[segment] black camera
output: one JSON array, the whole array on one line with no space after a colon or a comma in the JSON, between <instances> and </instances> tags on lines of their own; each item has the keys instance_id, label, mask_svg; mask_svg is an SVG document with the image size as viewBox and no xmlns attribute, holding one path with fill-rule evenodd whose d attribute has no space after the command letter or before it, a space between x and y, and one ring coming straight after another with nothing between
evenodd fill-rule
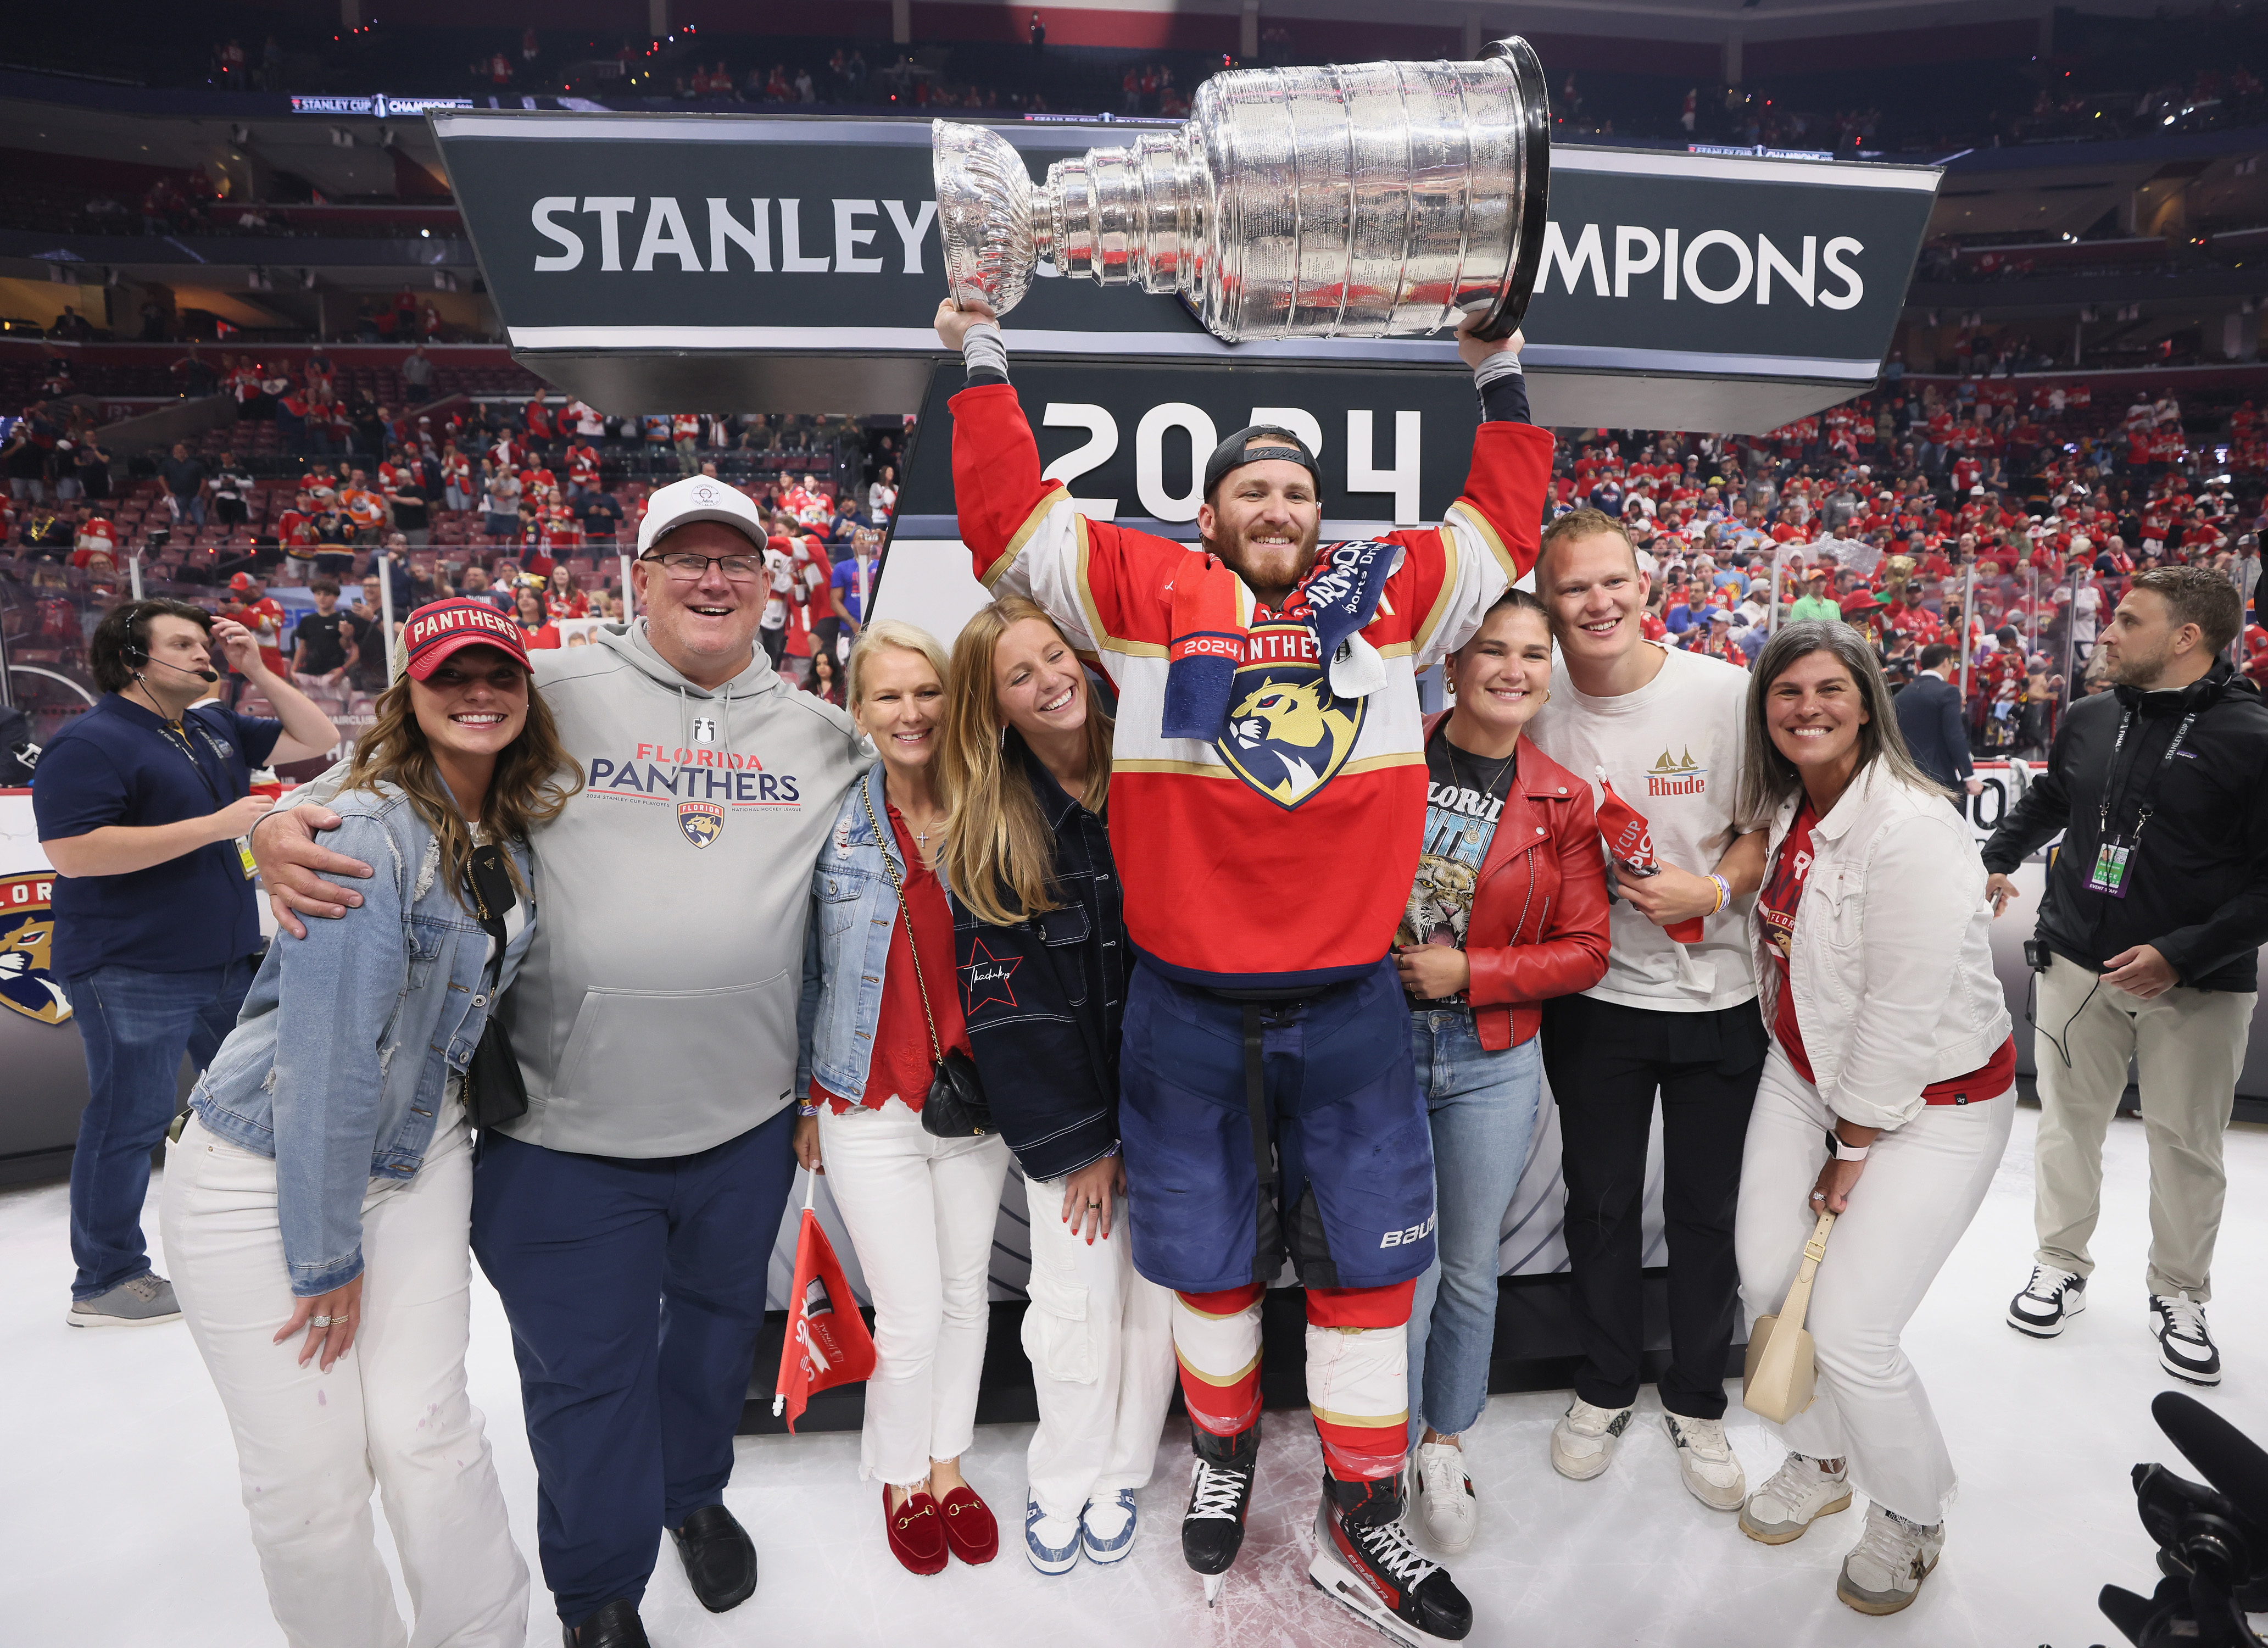
<instances>
[{"instance_id":1,"label":"black camera","mask_svg":"<svg viewBox=\"0 0 2268 1648\"><path fill-rule=\"evenodd\" d=\"M2256 1648L2265 1641L2252 1630L2246 1615L2268 1610L2268 1454L2202 1404L2176 1393L2164 1391L2153 1402L2153 1414L2166 1434L2213 1485L2191 1482L2155 1464L2137 1465L2132 1471L2140 1520L2157 1546L2161 1582L2147 1598L2113 1585L2102 1588L2097 1605L2137 1648Z\"/></svg>"}]
</instances>

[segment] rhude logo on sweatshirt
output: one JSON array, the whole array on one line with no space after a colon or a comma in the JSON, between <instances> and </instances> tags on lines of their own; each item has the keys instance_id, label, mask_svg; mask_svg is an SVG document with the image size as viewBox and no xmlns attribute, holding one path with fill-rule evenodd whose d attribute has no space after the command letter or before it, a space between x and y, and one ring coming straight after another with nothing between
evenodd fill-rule
<instances>
[{"instance_id":1,"label":"rhude logo on sweatshirt","mask_svg":"<svg viewBox=\"0 0 2268 1648\"><path fill-rule=\"evenodd\" d=\"M1675 756L1666 748L1655 764L1646 771L1648 797L1702 794L1705 792L1706 766L1695 761L1689 748Z\"/></svg>"}]
</instances>

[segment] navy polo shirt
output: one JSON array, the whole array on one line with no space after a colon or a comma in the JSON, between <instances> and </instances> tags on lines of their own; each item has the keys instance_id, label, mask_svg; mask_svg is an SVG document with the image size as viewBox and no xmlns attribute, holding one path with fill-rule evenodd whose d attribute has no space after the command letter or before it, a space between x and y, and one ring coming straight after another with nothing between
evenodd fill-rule
<instances>
[{"instance_id":1,"label":"navy polo shirt","mask_svg":"<svg viewBox=\"0 0 2268 1648\"><path fill-rule=\"evenodd\" d=\"M250 792L250 769L265 765L282 735L281 721L242 717L216 703L200 703L187 711L184 730L195 765L154 711L113 693L60 732L42 751L33 784L37 829L41 841L76 837L107 826L151 827L203 817ZM52 902L55 927L51 972L67 981L113 964L167 973L223 966L260 949L254 884L246 878L235 842L225 840L141 871L119 875L55 878Z\"/></svg>"}]
</instances>

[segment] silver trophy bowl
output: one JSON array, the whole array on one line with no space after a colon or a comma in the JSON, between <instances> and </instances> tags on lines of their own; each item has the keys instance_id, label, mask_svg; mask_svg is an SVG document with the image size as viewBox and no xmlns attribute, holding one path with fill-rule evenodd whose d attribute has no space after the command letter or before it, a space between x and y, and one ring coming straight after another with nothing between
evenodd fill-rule
<instances>
[{"instance_id":1,"label":"silver trophy bowl","mask_svg":"<svg viewBox=\"0 0 2268 1648\"><path fill-rule=\"evenodd\" d=\"M1182 296L1208 330L1226 342L1307 336L1373 337L1429 334L1479 312L1481 335L1499 339L1518 326L1538 274L1548 197L1550 108L1540 63L1523 38L1497 40L1478 63L1395 63L1227 72L1205 81L1184 124L1051 165L1044 183L1034 185L1019 152L993 129L938 120L932 126L933 165L947 278L956 305L977 302L1003 315L1020 301L1042 259L1059 274Z\"/></svg>"}]
</instances>

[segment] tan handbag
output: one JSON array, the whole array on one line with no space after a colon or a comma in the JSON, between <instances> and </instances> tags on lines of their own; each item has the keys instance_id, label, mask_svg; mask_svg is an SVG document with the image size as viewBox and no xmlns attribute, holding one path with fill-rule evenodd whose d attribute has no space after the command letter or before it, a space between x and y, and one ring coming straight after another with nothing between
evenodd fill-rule
<instances>
[{"instance_id":1,"label":"tan handbag","mask_svg":"<svg viewBox=\"0 0 2268 1648\"><path fill-rule=\"evenodd\" d=\"M1823 1211L1803 1249L1802 1262L1778 1313L1757 1319L1745 1354L1743 1406L1774 1424L1783 1424L1808 1409L1813 1402L1816 1372L1813 1337L1803 1328L1814 1282L1836 1214Z\"/></svg>"}]
</instances>

